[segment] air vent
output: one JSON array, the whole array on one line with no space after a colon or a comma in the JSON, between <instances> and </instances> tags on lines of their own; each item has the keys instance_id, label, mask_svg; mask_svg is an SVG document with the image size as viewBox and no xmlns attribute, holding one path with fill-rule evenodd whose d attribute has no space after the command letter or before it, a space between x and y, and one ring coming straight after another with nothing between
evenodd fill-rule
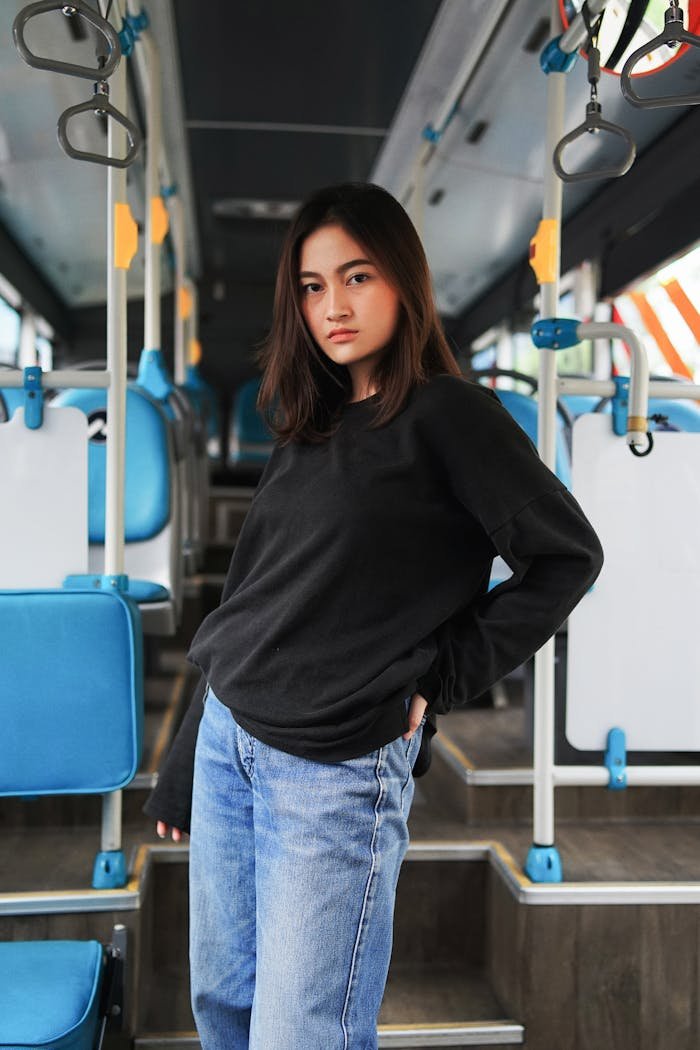
<instances>
[{"instance_id":1,"label":"air vent","mask_svg":"<svg viewBox=\"0 0 700 1050\"><path fill-rule=\"evenodd\" d=\"M537 23L523 45L523 50L528 53L539 53L549 38L551 32L549 19L543 17Z\"/></svg>"},{"instance_id":2,"label":"air vent","mask_svg":"<svg viewBox=\"0 0 700 1050\"><path fill-rule=\"evenodd\" d=\"M490 124L486 121L483 120L476 122L465 137L465 141L470 144L475 144L479 142L488 128Z\"/></svg>"},{"instance_id":3,"label":"air vent","mask_svg":"<svg viewBox=\"0 0 700 1050\"><path fill-rule=\"evenodd\" d=\"M234 218L269 220L291 220L301 203L297 201L286 201L222 198L212 202L212 212L216 217L225 219Z\"/></svg>"},{"instance_id":4,"label":"air vent","mask_svg":"<svg viewBox=\"0 0 700 1050\"><path fill-rule=\"evenodd\" d=\"M442 189L436 189L428 198L428 203L433 206L438 205L442 200L446 192Z\"/></svg>"}]
</instances>

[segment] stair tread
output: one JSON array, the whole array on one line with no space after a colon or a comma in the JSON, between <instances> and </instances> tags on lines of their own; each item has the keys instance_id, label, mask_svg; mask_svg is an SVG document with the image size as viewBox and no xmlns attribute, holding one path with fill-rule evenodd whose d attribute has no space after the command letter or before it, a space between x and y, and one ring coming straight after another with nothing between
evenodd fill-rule
<instances>
[{"instance_id":1,"label":"stair tread","mask_svg":"<svg viewBox=\"0 0 700 1050\"><path fill-rule=\"evenodd\" d=\"M602 822L583 821L561 822L557 825L556 845L561 855L566 882L697 882L700 869L700 820L672 818L666 821ZM82 826L73 828L11 828L3 830L3 849L0 853L0 894L90 889L93 859L99 847L99 828ZM406 858L409 863L416 855L417 847L427 843L442 843L458 847L473 843L500 842L511 855L517 867L522 867L532 840L530 824L510 825L503 822L466 825L453 819L442 820L431 808L417 806L412 812L409 824L412 848ZM124 828L124 848L128 861L141 844L163 845L156 835L151 821L144 817L144 825L127 824ZM186 852L180 859L186 863Z\"/></svg>"},{"instance_id":2,"label":"stair tread","mask_svg":"<svg viewBox=\"0 0 700 1050\"><path fill-rule=\"evenodd\" d=\"M494 995L483 972L474 968L457 970L443 966L396 966L392 963L378 1020L379 1026L414 1025L450 1025L500 1022L514 1026L518 1023L508 1019ZM194 1024L186 990L181 975L156 973L152 977L149 1012L141 1035L158 1032L193 1029Z\"/></svg>"}]
</instances>

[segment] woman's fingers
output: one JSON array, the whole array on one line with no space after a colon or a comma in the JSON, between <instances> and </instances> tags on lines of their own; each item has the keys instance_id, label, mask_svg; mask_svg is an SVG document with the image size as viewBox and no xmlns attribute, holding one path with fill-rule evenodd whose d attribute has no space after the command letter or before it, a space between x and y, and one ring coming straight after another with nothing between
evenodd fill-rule
<instances>
[{"instance_id":1,"label":"woman's fingers","mask_svg":"<svg viewBox=\"0 0 700 1050\"><path fill-rule=\"evenodd\" d=\"M156 828L157 833L160 838L166 838L169 830L171 833L171 837L174 842L180 842L182 838L183 832L177 828L172 828L163 821L157 821Z\"/></svg>"},{"instance_id":2,"label":"woman's fingers","mask_svg":"<svg viewBox=\"0 0 700 1050\"><path fill-rule=\"evenodd\" d=\"M419 727L429 703L422 697L420 693L414 693L408 711L409 731L401 735L406 740L410 740L414 733Z\"/></svg>"}]
</instances>

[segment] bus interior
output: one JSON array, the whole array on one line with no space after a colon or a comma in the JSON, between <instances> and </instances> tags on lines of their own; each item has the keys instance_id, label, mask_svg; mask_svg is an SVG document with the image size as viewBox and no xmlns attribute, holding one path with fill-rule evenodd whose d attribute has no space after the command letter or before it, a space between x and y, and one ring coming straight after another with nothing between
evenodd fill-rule
<instances>
[{"instance_id":1,"label":"bus interior","mask_svg":"<svg viewBox=\"0 0 700 1050\"><path fill-rule=\"evenodd\" d=\"M0 693L0 1047L69 1050L196 1050L200 1045L188 996L188 840L160 839L142 808L170 749L199 675L185 655L202 618L217 607L234 547L275 439L256 403L262 377L255 358L269 331L281 241L299 205L317 187L352 181L382 185L404 206L421 237L443 328L463 376L492 389L586 511L606 551L602 577L538 654L468 706L440 718L410 814L411 841L397 888L392 961L377 1030L381 1048L522 1046L537 1050L695 1050L700 1039L700 659L690 631L700 572L700 215L697 168L700 133L700 2L659 0L315 0L196 4L186 0L0 0ZM497 557L491 588L513 571Z\"/></svg>"}]
</instances>

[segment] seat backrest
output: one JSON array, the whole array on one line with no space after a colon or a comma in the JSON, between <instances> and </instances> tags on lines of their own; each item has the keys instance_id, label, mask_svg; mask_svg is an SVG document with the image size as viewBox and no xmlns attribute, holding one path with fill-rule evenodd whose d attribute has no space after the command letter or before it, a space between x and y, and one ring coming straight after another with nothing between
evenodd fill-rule
<instances>
[{"instance_id":1,"label":"seat backrest","mask_svg":"<svg viewBox=\"0 0 700 1050\"><path fill-rule=\"evenodd\" d=\"M95 590L54 590L0 591L0 636L4 653L0 666L0 795L99 793L117 790L129 783L135 774L141 757L143 726L143 671L141 626L137 607L117 591Z\"/></svg>"},{"instance_id":2,"label":"seat backrest","mask_svg":"<svg viewBox=\"0 0 700 1050\"><path fill-rule=\"evenodd\" d=\"M533 398L515 391L500 389L494 390L503 405L532 441L537 446L538 434L538 404ZM562 483L571 489L571 462L564 432L564 424L561 418L557 413L557 429L555 447L556 454L555 467L555 473Z\"/></svg>"},{"instance_id":3,"label":"seat backrest","mask_svg":"<svg viewBox=\"0 0 700 1050\"><path fill-rule=\"evenodd\" d=\"M167 419L161 407L152 397L131 384L126 393L125 500L125 543L148 540L163 530L171 517L172 483L172 452ZM105 513L107 398L106 391L98 389L71 389L60 392L51 404L76 406L88 417L89 523L89 538L91 543L104 543Z\"/></svg>"},{"instance_id":4,"label":"seat backrest","mask_svg":"<svg viewBox=\"0 0 700 1050\"><path fill-rule=\"evenodd\" d=\"M6 415L8 419L12 417L18 408L23 407L25 402L25 393L23 389L11 387L3 387L0 392L5 405Z\"/></svg>"},{"instance_id":5,"label":"seat backrest","mask_svg":"<svg viewBox=\"0 0 700 1050\"><path fill-rule=\"evenodd\" d=\"M262 461L268 459L274 445L274 435L269 429L256 407L257 396L261 380L256 378L245 382L239 389L235 397L232 440L233 450L232 457L234 461L247 459Z\"/></svg>"},{"instance_id":6,"label":"seat backrest","mask_svg":"<svg viewBox=\"0 0 700 1050\"><path fill-rule=\"evenodd\" d=\"M25 425L24 409L20 408L9 421L0 424L0 490L4 495L0 517L0 588L26 588L61 587L66 575L86 573L88 565L86 419L76 408L47 406L43 410L41 427L31 428Z\"/></svg>"},{"instance_id":7,"label":"seat backrest","mask_svg":"<svg viewBox=\"0 0 700 1050\"><path fill-rule=\"evenodd\" d=\"M673 427L685 432L700 432L700 408L696 401L684 399L670 399L650 398L648 412L650 417L657 413L668 417L668 423Z\"/></svg>"}]
</instances>

